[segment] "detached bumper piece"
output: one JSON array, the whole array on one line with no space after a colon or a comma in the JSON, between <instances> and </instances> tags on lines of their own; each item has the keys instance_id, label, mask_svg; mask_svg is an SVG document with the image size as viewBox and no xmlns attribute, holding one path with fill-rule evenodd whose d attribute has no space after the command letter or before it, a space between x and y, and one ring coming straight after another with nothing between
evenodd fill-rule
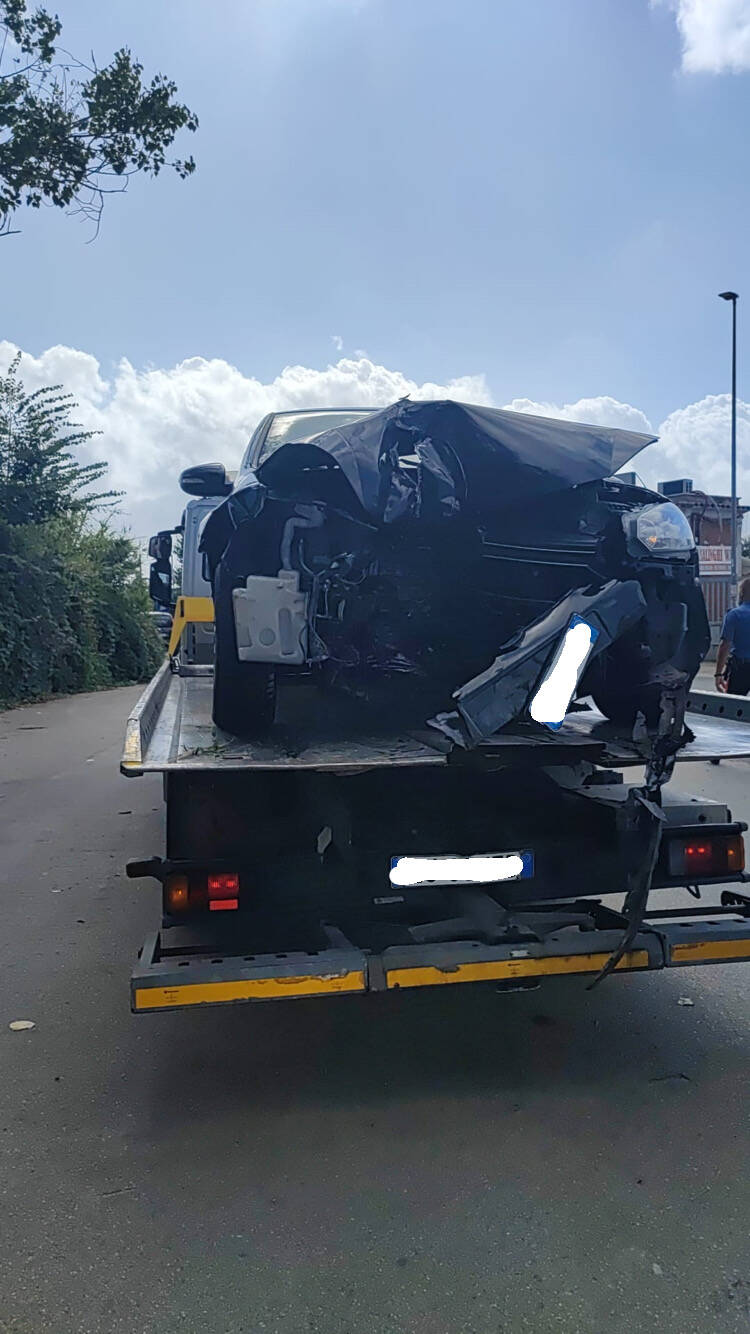
<instances>
[{"instance_id":1,"label":"detached bumper piece","mask_svg":"<svg viewBox=\"0 0 750 1334\"><path fill-rule=\"evenodd\" d=\"M156 933L147 939L131 980L131 1009L136 1013L259 1000L281 1000L401 990L466 983L492 983L505 990L523 989L554 976L599 974L623 936L621 915L602 908L601 915L613 924L594 931L560 930L540 940L487 945L469 941L393 946L377 954L345 946L315 953L249 955L202 953L195 950L182 954L163 948L161 934ZM743 902L736 913L722 908L650 915L613 971L619 973L750 960L750 914ZM592 904L571 905L591 910Z\"/></svg>"},{"instance_id":2,"label":"detached bumper piece","mask_svg":"<svg viewBox=\"0 0 750 1334\"><path fill-rule=\"evenodd\" d=\"M628 629L632 628L646 612L646 601L636 580L620 581L612 580L596 593L588 594L584 588L573 591L557 603L548 614L527 627L512 647L500 653L490 667L454 692L458 712L437 715L428 725L442 732L458 745L469 748L489 739L514 719L523 718L532 696L566 631L581 623L589 626L589 654L600 653ZM561 725L579 679L576 671L568 682L569 687L559 719L549 724L556 729Z\"/></svg>"}]
</instances>

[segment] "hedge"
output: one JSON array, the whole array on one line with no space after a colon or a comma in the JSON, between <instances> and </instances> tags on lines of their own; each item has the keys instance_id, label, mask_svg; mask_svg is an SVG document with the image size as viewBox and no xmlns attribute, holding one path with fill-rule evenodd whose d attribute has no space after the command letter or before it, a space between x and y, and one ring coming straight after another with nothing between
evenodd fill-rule
<instances>
[{"instance_id":1,"label":"hedge","mask_svg":"<svg viewBox=\"0 0 750 1334\"><path fill-rule=\"evenodd\" d=\"M42 524L9 525L0 521L0 706L6 707L36 698L110 686L147 679L163 657L163 645L149 617L149 604L135 545L128 538L111 532L105 525L93 530L74 520L55 520Z\"/></svg>"}]
</instances>

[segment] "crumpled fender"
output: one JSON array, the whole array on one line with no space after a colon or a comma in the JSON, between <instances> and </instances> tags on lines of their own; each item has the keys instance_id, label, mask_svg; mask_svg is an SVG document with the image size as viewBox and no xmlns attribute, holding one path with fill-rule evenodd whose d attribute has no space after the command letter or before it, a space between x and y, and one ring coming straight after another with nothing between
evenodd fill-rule
<instances>
[{"instance_id":1,"label":"crumpled fender","mask_svg":"<svg viewBox=\"0 0 750 1334\"><path fill-rule=\"evenodd\" d=\"M207 516L201 527L199 542L199 551L208 555L209 562L213 570L222 557L234 532L244 523L257 517L265 504L267 489L254 474L246 474L246 480L241 490L235 490Z\"/></svg>"}]
</instances>

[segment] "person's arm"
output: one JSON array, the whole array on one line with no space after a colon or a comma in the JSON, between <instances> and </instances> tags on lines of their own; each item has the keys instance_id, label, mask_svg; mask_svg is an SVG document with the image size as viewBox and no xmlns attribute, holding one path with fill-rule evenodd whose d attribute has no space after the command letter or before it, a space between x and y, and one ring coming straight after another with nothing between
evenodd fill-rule
<instances>
[{"instance_id":1,"label":"person's arm","mask_svg":"<svg viewBox=\"0 0 750 1334\"><path fill-rule=\"evenodd\" d=\"M723 693L727 693L728 685L726 670L728 661L732 646L728 639L722 638L720 641L717 652L715 679L717 690Z\"/></svg>"}]
</instances>

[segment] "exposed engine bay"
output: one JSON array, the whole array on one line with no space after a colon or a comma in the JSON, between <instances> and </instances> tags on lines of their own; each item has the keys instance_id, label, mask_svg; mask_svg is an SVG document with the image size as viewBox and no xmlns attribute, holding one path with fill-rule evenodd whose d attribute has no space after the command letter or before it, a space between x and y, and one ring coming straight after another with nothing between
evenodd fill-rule
<instances>
[{"instance_id":1,"label":"exposed engine bay","mask_svg":"<svg viewBox=\"0 0 750 1334\"><path fill-rule=\"evenodd\" d=\"M344 692L375 720L431 726L467 748L519 718L536 726L529 701L556 662L570 626L587 626L587 649L569 680L570 698L591 695L606 717L631 728L638 716L655 725L664 689L690 683L708 647L709 633L691 530L682 513L658 494L620 481L611 474L653 437L456 404L404 402L302 443L285 443L255 470L241 471L231 495L210 515L203 536L215 593L217 646L215 720L229 730L252 732L272 725L276 690L289 675L313 676L324 691Z\"/></svg>"}]
</instances>

